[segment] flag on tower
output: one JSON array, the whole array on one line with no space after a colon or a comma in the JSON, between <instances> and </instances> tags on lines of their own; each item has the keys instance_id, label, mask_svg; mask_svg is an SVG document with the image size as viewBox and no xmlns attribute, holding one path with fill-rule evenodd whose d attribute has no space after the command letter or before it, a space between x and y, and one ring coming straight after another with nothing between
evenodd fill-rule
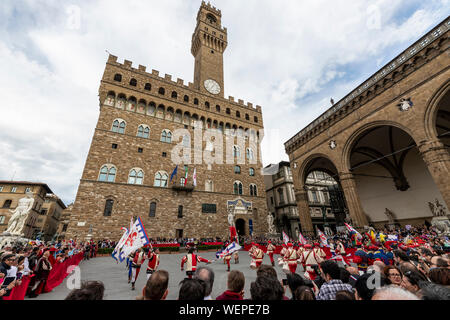
<instances>
[{"instance_id":1,"label":"flag on tower","mask_svg":"<svg viewBox=\"0 0 450 320\"><path fill-rule=\"evenodd\" d=\"M185 166L185 177L184 186L186 186L188 178L188 166Z\"/></svg>"},{"instance_id":2,"label":"flag on tower","mask_svg":"<svg viewBox=\"0 0 450 320\"><path fill-rule=\"evenodd\" d=\"M197 185L197 179L196 168L194 168L193 179L193 186L196 187Z\"/></svg>"},{"instance_id":3,"label":"flag on tower","mask_svg":"<svg viewBox=\"0 0 450 320\"><path fill-rule=\"evenodd\" d=\"M177 175L178 165L177 165L172 173L170 178L170 182L172 182L173 178L173 177Z\"/></svg>"}]
</instances>

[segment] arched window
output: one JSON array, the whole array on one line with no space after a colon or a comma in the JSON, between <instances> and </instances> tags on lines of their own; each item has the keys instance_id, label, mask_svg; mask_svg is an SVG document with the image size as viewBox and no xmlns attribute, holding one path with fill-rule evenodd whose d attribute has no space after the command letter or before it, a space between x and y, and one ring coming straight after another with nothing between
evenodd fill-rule
<instances>
[{"instance_id":1,"label":"arched window","mask_svg":"<svg viewBox=\"0 0 450 320\"><path fill-rule=\"evenodd\" d=\"M113 123L112 132L121 133L119 134L124 134L126 126L126 122L125 121L120 119L116 119Z\"/></svg>"},{"instance_id":2,"label":"arched window","mask_svg":"<svg viewBox=\"0 0 450 320\"><path fill-rule=\"evenodd\" d=\"M168 130L163 130L161 136L161 142L170 143L171 143L172 135L172 133Z\"/></svg>"},{"instance_id":3,"label":"arched window","mask_svg":"<svg viewBox=\"0 0 450 320\"><path fill-rule=\"evenodd\" d=\"M241 172L241 167L239 166L235 166L234 169L235 174L240 174Z\"/></svg>"},{"instance_id":4,"label":"arched window","mask_svg":"<svg viewBox=\"0 0 450 320\"><path fill-rule=\"evenodd\" d=\"M230 115L231 113L231 112L230 108L227 108L226 110L226 114Z\"/></svg>"},{"instance_id":5,"label":"arched window","mask_svg":"<svg viewBox=\"0 0 450 320\"><path fill-rule=\"evenodd\" d=\"M252 149L251 148L247 148L246 152L247 154L247 159L249 160L253 160L254 158L254 154Z\"/></svg>"},{"instance_id":6,"label":"arched window","mask_svg":"<svg viewBox=\"0 0 450 320\"><path fill-rule=\"evenodd\" d=\"M250 120L250 118L248 114L246 114L245 117L246 120Z\"/></svg>"},{"instance_id":7,"label":"arched window","mask_svg":"<svg viewBox=\"0 0 450 320\"><path fill-rule=\"evenodd\" d=\"M205 102L205 106L207 110L208 109L209 111L210 107L210 103L209 102Z\"/></svg>"},{"instance_id":8,"label":"arched window","mask_svg":"<svg viewBox=\"0 0 450 320\"><path fill-rule=\"evenodd\" d=\"M216 105L216 111L220 113L221 109L219 105Z\"/></svg>"},{"instance_id":9,"label":"arched window","mask_svg":"<svg viewBox=\"0 0 450 320\"><path fill-rule=\"evenodd\" d=\"M162 187L164 188L168 186L168 179L169 177L167 173L165 172L157 172L155 176L154 185L156 187Z\"/></svg>"},{"instance_id":10,"label":"arched window","mask_svg":"<svg viewBox=\"0 0 450 320\"><path fill-rule=\"evenodd\" d=\"M155 217L156 215L156 209L157 203L155 202L151 202L150 206L149 217Z\"/></svg>"},{"instance_id":11,"label":"arched window","mask_svg":"<svg viewBox=\"0 0 450 320\"><path fill-rule=\"evenodd\" d=\"M189 102L189 98L186 94L184 97L184 102Z\"/></svg>"},{"instance_id":12,"label":"arched window","mask_svg":"<svg viewBox=\"0 0 450 320\"><path fill-rule=\"evenodd\" d=\"M148 139L149 137L150 132L150 128L148 126L144 125L140 125L138 128L138 131L137 136L139 137Z\"/></svg>"},{"instance_id":13,"label":"arched window","mask_svg":"<svg viewBox=\"0 0 450 320\"><path fill-rule=\"evenodd\" d=\"M140 169L132 169L130 172L128 179L128 184L131 184L142 185L143 183L144 174L142 170Z\"/></svg>"},{"instance_id":14,"label":"arched window","mask_svg":"<svg viewBox=\"0 0 450 320\"><path fill-rule=\"evenodd\" d=\"M233 155L235 158L239 158L240 156L240 150L238 146L234 146L233 149Z\"/></svg>"},{"instance_id":15,"label":"arched window","mask_svg":"<svg viewBox=\"0 0 450 320\"><path fill-rule=\"evenodd\" d=\"M240 112L238 111L236 111L236 117L240 118Z\"/></svg>"},{"instance_id":16,"label":"arched window","mask_svg":"<svg viewBox=\"0 0 450 320\"><path fill-rule=\"evenodd\" d=\"M137 85L137 80L133 78L133 79L130 80L130 85L136 87Z\"/></svg>"},{"instance_id":17,"label":"arched window","mask_svg":"<svg viewBox=\"0 0 450 320\"><path fill-rule=\"evenodd\" d=\"M253 184L251 185L250 186L250 196L257 196L257 186Z\"/></svg>"},{"instance_id":18,"label":"arched window","mask_svg":"<svg viewBox=\"0 0 450 320\"><path fill-rule=\"evenodd\" d=\"M237 195L242 195L243 193L243 186L241 182L237 181L234 184L234 194Z\"/></svg>"},{"instance_id":19,"label":"arched window","mask_svg":"<svg viewBox=\"0 0 450 320\"><path fill-rule=\"evenodd\" d=\"M150 83L146 83L144 89L144 90L149 91L151 90L151 84Z\"/></svg>"},{"instance_id":20,"label":"arched window","mask_svg":"<svg viewBox=\"0 0 450 320\"><path fill-rule=\"evenodd\" d=\"M199 104L199 101L196 97L194 100L194 104L197 105Z\"/></svg>"},{"instance_id":21,"label":"arched window","mask_svg":"<svg viewBox=\"0 0 450 320\"><path fill-rule=\"evenodd\" d=\"M114 81L121 82L122 80L122 75L120 74L115 74L114 79Z\"/></svg>"},{"instance_id":22,"label":"arched window","mask_svg":"<svg viewBox=\"0 0 450 320\"><path fill-rule=\"evenodd\" d=\"M114 166L110 165L111 166L105 165L101 168L98 180L104 182L114 182L115 180L116 173L116 169Z\"/></svg>"},{"instance_id":23,"label":"arched window","mask_svg":"<svg viewBox=\"0 0 450 320\"><path fill-rule=\"evenodd\" d=\"M258 118L256 115L254 118L254 122L257 123L258 123Z\"/></svg>"},{"instance_id":24,"label":"arched window","mask_svg":"<svg viewBox=\"0 0 450 320\"><path fill-rule=\"evenodd\" d=\"M110 199L106 200L104 212L104 216L111 216L114 203L114 200Z\"/></svg>"},{"instance_id":25,"label":"arched window","mask_svg":"<svg viewBox=\"0 0 450 320\"><path fill-rule=\"evenodd\" d=\"M165 89L161 87L160 87L158 91L159 94L164 95L165 95Z\"/></svg>"},{"instance_id":26,"label":"arched window","mask_svg":"<svg viewBox=\"0 0 450 320\"><path fill-rule=\"evenodd\" d=\"M250 168L249 171L249 175L251 176L255 176L255 172L254 168Z\"/></svg>"},{"instance_id":27,"label":"arched window","mask_svg":"<svg viewBox=\"0 0 450 320\"><path fill-rule=\"evenodd\" d=\"M176 91L173 91L171 97L175 99L177 99L177 95L178 96Z\"/></svg>"}]
</instances>

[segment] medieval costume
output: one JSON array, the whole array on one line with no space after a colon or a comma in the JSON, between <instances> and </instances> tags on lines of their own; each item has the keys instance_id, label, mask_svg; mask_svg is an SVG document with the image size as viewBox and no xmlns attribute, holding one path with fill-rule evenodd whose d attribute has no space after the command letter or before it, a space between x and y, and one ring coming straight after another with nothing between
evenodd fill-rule
<instances>
[{"instance_id":1,"label":"medieval costume","mask_svg":"<svg viewBox=\"0 0 450 320\"><path fill-rule=\"evenodd\" d=\"M276 248L271 242L272 241L268 241L267 252L267 253L269 256L272 266L275 266L273 255L274 255L274 252Z\"/></svg>"},{"instance_id":2,"label":"medieval costume","mask_svg":"<svg viewBox=\"0 0 450 320\"><path fill-rule=\"evenodd\" d=\"M159 256L159 252L157 248L156 250L150 249L148 255L148 264L146 274L147 272L147 281L151 276L157 269L159 265L160 260Z\"/></svg>"},{"instance_id":3,"label":"medieval costume","mask_svg":"<svg viewBox=\"0 0 450 320\"><path fill-rule=\"evenodd\" d=\"M194 253L194 249L192 248L191 247L188 254L182 258L181 265L181 271L185 270L184 269L184 264L186 264L186 273L189 279L191 279L197 268L197 264L198 262L211 263L210 261L199 256Z\"/></svg>"}]
</instances>

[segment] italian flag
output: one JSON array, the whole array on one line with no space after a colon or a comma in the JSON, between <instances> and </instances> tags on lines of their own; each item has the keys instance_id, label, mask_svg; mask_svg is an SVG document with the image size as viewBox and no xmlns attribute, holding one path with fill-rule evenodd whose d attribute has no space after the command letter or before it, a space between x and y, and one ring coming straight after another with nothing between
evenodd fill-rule
<instances>
[{"instance_id":1,"label":"italian flag","mask_svg":"<svg viewBox=\"0 0 450 320\"><path fill-rule=\"evenodd\" d=\"M188 177L188 168L186 165L185 170L185 177L184 186L186 186Z\"/></svg>"}]
</instances>

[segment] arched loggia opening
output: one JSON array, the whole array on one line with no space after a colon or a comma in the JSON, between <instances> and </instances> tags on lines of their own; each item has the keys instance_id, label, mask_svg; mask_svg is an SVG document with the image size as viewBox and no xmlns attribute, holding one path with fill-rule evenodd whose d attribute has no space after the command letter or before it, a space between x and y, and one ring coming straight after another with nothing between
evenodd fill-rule
<instances>
[{"instance_id":1,"label":"arched loggia opening","mask_svg":"<svg viewBox=\"0 0 450 320\"><path fill-rule=\"evenodd\" d=\"M309 210L314 232L318 229L330 235L340 231L345 231L345 222L351 223L345 199L344 193L339 181L338 171L332 161L325 157L318 156L310 160L305 167L303 179L304 185L305 196L308 203Z\"/></svg>"},{"instance_id":2,"label":"arched loggia opening","mask_svg":"<svg viewBox=\"0 0 450 320\"><path fill-rule=\"evenodd\" d=\"M390 227L394 225L421 224L432 218L429 203L437 199L442 203L443 201L439 191L425 163L413 138L404 130L394 125L377 125L369 126L359 133L351 143L349 158L350 171L354 176L357 190L361 203L362 208L370 224L377 227Z\"/></svg>"},{"instance_id":3,"label":"arched loggia opening","mask_svg":"<svg viewBox=\"0 0 450 320\"><path fill-rule=\"evenodd\" d=\"M447 91L438 103L436 117L435 121L435 125L436 133L438 138L444 145L448 153L450 146L450 86Z\"/></svg>"}]
</instances>

